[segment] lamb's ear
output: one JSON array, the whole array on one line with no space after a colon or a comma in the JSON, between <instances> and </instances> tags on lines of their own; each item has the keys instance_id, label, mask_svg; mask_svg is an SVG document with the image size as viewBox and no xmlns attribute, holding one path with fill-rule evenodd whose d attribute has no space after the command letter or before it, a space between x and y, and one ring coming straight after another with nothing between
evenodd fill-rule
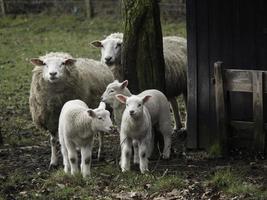
<instances>
[{"instance_id":1,"label":"lamb's ear","mask_svg":"<svg viewBox=\"0 0 267 200\"><path fill-rule=\"evenodd\" d=\"M31 60L30 58L30 61L33 65L38 66L42 66L46 64L41 60L38 58L32 58Z\"/></svg>"},{"instance_id":2,"label":"lamb's ear","mask_svg":"<svg viewBox=\"0 0 267 200\"><path fill-rule=\"evenodd\" d=\"M127 99L127 97L123 95L119 94L116 95L117 101L118 99L121 103L125 104Z\"/></svg>"},{"instance_id":3,"label":"lamb's ear","mask_svg":"<svg viewBox=\"0 0 267 200\"><path fill-rule=\"evenodd\" d=\"M152 97L150 95L146 95L143 99L143 103L145 103Z\"/></svg>"},{"instance_id":4,"label":"lamb's ear","mask_svg":"<svg viewBox=\"0 0 267 200\"><path fill-rule=\"evenodd\" d=\"M67 59L62 63L67 66L71 66L75 64L76 60L74 59Z\"/></svg>"},{"instance_id":5,"label":"lamb's ear","mask_svg":"<svg viewBox=\"0 0 267 200\"><path fill-rule=\"evenodd\" d=\"M102 42L97 40L98 41L93 41L89 44L94 47L99 48L103 47Z\"/></svg>"},{"instance_id":6,"label":"lamb's ear","mask_svg":"<svg viewBox=\"0 0 267 200\"><path fill-rule=\"evenodd\" d=\"M123 89L127 87L128 85L128 80L126 80L122 82L120 86L121 89Z\"/></svg>"},{"instance_id":7,"label":"lamb's ear","mask_svg":"<svg viewBox=\"0 0 267 200\"><path fill-rule=\"evenodd\" d=\"M100 102L100 104L99 104L98 108L102 109L106 109L106 104L104 102Z\"/></svg>"},{"instance_id":8,"label":"lamb's ear","mask_svg":"<svg viewBox=\"0 0 267 200\"><path fill-rule=\"evenodd\" d=\"M88 109L87 111L90 117L95 118L93 117L97 117L96 116L95 112L91 109Z\"/></svg>"}]
</instances>

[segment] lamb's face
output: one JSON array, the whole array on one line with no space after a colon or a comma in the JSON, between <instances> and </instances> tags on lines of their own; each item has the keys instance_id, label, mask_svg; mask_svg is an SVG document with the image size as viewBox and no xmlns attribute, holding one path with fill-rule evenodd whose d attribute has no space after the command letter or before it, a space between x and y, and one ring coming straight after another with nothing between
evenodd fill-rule
<instances>
[{"instance_id":1,"label":"lamb's face","mask_svg":"<svg viewBox=\"0 0 267 200\"><path fill-rule=\"evenodd\" d=\"M138 118L143 112L143 103L141 98L133 95L134 96L128 97L126 101L126 105L125 112L129 114L128 115L132 117L133 118Z\"/></svg>"},{"instance_id":2,"label":"lamb's face","mask_svg":"<svg viewBox=\"0 0 267 200\"><path fill-rule=\"evenodd\" d=\"M144 103L148 101L148 100L151 96L148 95L142 98L135 95L133 95L129 97L124 96L119 94L120 95L116 95L116 97L121 103L126 104L126 109L125 107L124 113L125 113L134 119L138 119L143 113L144 105Z\"/></svg>"},{"instance_id":3,"label":"lamb's face","mask_svg":"<svg viewBox=\"0 0 267 200\"><path fill-rule=\"evenodd\" d=\"M120 64L121 62L121 56L122 40L117 38L110 38L100 41L92 42L92 46L93 45L96 47L101 48L101 62L107 64L105 65L111 66L115 64Z\"/></svg>"},{"instance_id":4,"label":"lamb's face","mask_svg":"<svg viewBox=\"0 0 267 200\"><path fill-rule=\"evenodd\" d=\"M40 59L31 59L31 62L35 65L44 67L43 68L43 79L51 83L55 83L59 81L64 79L66 70L66 66L69 65L69 66L74 64L76 60L72 59L56 58L51 57L53 58L47 58L42 60Z\"/></svg>"},{"instance_id":5,"label":"lamb's face","mask_svg":"<svg viewBox=\"0 0 267 200\"><path fill-rule=\"evenodd\" d=\"M98 108L93 110L93 114L90 114L90 111L89 114L92 118L92 124L94 128L96 131L100 131L108 133L111 132L113 125L111 120L109 111L106 110L101 108Z\"/></svg>"},{"instance_id":6,"label":"lamb's face","mask_svg":"<svg viewBox=\"0 0 267 200\"><path fill-rule=\"evenodd\" d=\"M115 102L113 101L117 101L116 99L116 95L119 94L124 94L124 91L128 84L128 81L126 80L121 83L116 80L115 81L109 84L106 89L101 98L103 102L107 103L107 104L111 105Z\"/></svg>"}]
</instances>

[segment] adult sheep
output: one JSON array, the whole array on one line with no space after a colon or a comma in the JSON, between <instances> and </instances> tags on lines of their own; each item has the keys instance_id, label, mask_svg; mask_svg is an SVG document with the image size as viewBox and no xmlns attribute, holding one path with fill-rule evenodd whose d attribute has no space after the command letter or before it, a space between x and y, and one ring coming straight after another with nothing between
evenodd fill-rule
<instances>
[{"instance_id":1,"label":"adult sheep","mask_svg":"<svg viewBox=\"0 0 267 200\"><path fill-rule=\"evenodd\" d=\"M29 101L30 111L33 121L38 127L46 129L50 132L51 154L51 158L50 167L56 166L58 161L56 153L56 137L57 133L59 116L61 109L65 102L75 99L79 99L85 102L90 107L96 107L99 103L101 94L105 91L106 86L114 80L113 75L107 66L102 64L98 61L84 58L73 58L70 54L61 52L52 52L38 58L31 59L31 63L36 66L33 70ZM100 149L102 145L102 140L100 136Z\"/></svg>"},{"instance_id":2,"label":"adult sheep","mask_svg":"<svg viewBox=\"0 0 267 200\"><path fill-rule=\"evenodd\" d=\"M174 36L170 36L166 37L163 37L163 51L165 63L166 94L172 106L174 114L176 126L176 129L180 129L182 126L180 117L179 112L178 103L177 105L176 97L183 94L185 103L187 102L187 42L185 38ZM123 81L125 78L123 74L121 59L123 37L123 33L113 33L105 38L104 40L91 42L91 45L95 47L101 48L101 62L109 66L114 75L114 77L120 81Z\"/></svg>"}]
</instances>

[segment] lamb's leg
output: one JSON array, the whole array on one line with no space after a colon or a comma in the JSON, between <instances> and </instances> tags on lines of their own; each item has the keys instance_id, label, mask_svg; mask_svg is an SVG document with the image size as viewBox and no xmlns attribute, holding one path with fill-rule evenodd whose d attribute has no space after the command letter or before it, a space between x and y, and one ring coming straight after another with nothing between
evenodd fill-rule
<instances>
[{"instance_id":1,"label":"lamb's leg","mask_svg":"<svg viewBox=\"0 0 267 200\"><path fill-rule=\"evenodd\" d=\"M71 168L71 174L73 175L77 173L78 173L79 169L78 171L78 156L75 145L71 142L67 141L65 141L66 143L66 147L68 151L69 160Z\"/></svg>"},{"instance_id":2,"label":"lamb's leg","mask_svg":"<svg viewBox=\"0 0 267 200\"><path fill-rule=\"evenodd\" d=\"M130 161L132 153L132 144L131 146L132 141L128 138L125 138L121 140L121 166L122 172L125 172L130 170Z\"/></svg>"},{"instance_id":3,"label":"lamb's leg","mask_svg":"<svg viewBox=\"0 0 267 200\"><path fill-rule=\"evenodd\" d=\"M145 173L145 172L149 171L148 168L148 154L149 154L146 140L143 140L143 142L142 140L140 144L139 142L139 150L140 166L139 164L140 168L141 173Z\"/></svg>"},{"instance_id":4,"label":"lamb's leg","mask_svg":"<svg viewBox=\"0 0 267 200\"><path fill-rule=\"evenodd\" d=\"M98 135L99 144L98 151L98 155L97 158L99 162L100 160L101 154L103 147L103 132L99 132Z\"/></svg>"},{"instance_id":5,"label":"lamb's leg","mask_svg":"<svg viewBox=\"0 0 267 200\"><path fill-rule=\"evenodd\" d=\"M90 176L91 172L90 170L91 166L92 149L92 142L91 144L81 148L81 170L83 177L85 177Z\"/></svg>"},{"instance_id":6,"label":"lamb's leg","mask_svg":"<svg viewBox=\"0 0 267 200\"><path fill-rule=\"evenodd\" d=\"M182 125L179 112L178 104L176 99L175 97L173 98L169 98L169 100L171 104L175 120L175 128L173 128L178 130L182 128Z\"/></svg>"},{"instance_id":7,"label":"lamb's leg","mask_svg":"<svg viewBox=\"0 0 267 200\"><path fill-rule=\"evenodd\" d=\"M139 156L139 152L138 141L137 140L133 140L133 144L134 154L134 164L139 164L140 161Z\"/></svg>"},{"instance_id":8,"label":"lamb's leg","mask_svg":"<svg viewBox=\"0 0 267 200\"><path fill-rule=\"evenodd\" d=\"M54 168L56 167L58 163L57 152L56 146L57 140L55 135L57 134L50 134L50 138L51 152L51 159L49 169Z\"/></svg>"},{"instance_id":9,"label":"lamb's leg","mask_svg":"<svg viewBox=\"0 0 267 200\"><path fill-rule=\"evenodd\" d=\"M69 173L70 171L70 165L69 161L68 152L64 143L61 143L61 150L63 158L64 169L65 173Z\"/></svg>"},{"instance_id":10,"label":"lamb's leg","mask_svg":"<svg viewBox=\"0 0 267 200\"><path fill-rule=\"evenodd\" d=\"M171 125L169 121L166 121L166 119L160 119L159 125L159 129L163 136L164 141L163 158L164 159L168 159L170 158L171 146L172 129Z\"/></svg>"}]
</instances>

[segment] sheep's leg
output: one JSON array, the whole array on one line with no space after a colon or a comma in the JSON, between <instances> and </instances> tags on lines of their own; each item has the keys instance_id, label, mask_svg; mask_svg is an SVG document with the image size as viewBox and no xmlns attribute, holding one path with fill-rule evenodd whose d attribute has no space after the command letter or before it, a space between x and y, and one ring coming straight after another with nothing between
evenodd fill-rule
<instances>
[{"instance_id":1,"label":"sheep's leg","mask_svg":"<svg viewBox=\"0 0 267 200\"><path fill-rule=\"evenodd\" d=\"M51 159L49 169L56 167L58 163L57 153L56 144L57 140L55 135L54 134L50 134L50 138L51 152Z\"/></svg>"},{"instance_id":2,"label":"sheep's leg","mask_svg":"<svg viewBox=\"0 0 267 200\"><path fill-rule=\"evenodd\" d=\"M90 170L91 166L92 149L92 145L91 144L89 145L85 146L87 147L82 147L81 150L81 170L83 177L85 177L90 176L91 172Z\"/></svg>"},{"instance_id":3,"label":"sheep's leg","mask_svg":"<svg viewBox=\"0 0 267 200\"><path fill-rule=\"evenodd\" d=\"M121 140L121 166L122 172L125 172L130 170L130 161L132 153L132 147L131 145L132 141L128 138L124 138L126 139Z\"/></svg>"},{"instance_id":4,"label":"sheep's leg","mask_svg":"<svg viewBox=\"0 0 267 200\"><path fill-rule=\"evenodd\" d=\"M142 140L140 144L139 142L139 153L140 165L139 165L141 173L145 173L145 172L149 171L148 168L148 154L149 154L147 145L147 141L145 140L143 140L143 142Z\"/></svg>"},{"instance_id":5,"label":"sheep's leg","mask_svg":"<svg viewBox=\"0 0 267 200\"><path fill-rule=\"evenodd\" d=\"M103 147L103 132L99 132L98 135L99 144L98 151L98 155L97 158L99 162L100 160L101 154Z\"/></svg>"},{"instance_id":6,"label":"sheep's leg","mask_svg":"<svg viewBox=\"0 0 267 200\"><path fill-rule=\"evenodd\" d=\"M185 104L186 110L186 116L185 129L187 129L187 93L184 93L183 96Z\"/></svg>"},{"instance_id":7,"label":"sheep's leg","mask_svg":"<svg viewBox=\"0 0 267 200\"><path fill-rule=\"evenodd\" d=\"M69 161L68 152L64 143L61 143L61 150L63 158L64 169L65 173L69 173L70 171L70 165Z\"/></svg>"},{"instance_id":8,"label":"sheep's leg","mask_svg":"<svg viewBox=\"0 0 267 200\"><path fill-rule=\"evenodd\" d=\"M177 129L178 130L182 128L182 125L180 117L178 104L176 98L174 97L175 98L170 98L169 100L171 104L175 120L175 125L174 129Z\"/></svg>"},{"instance_id":9,"label":"sheep's leg","mask_svg":"<svg viewBox=\"0 0 267 200\"><path fill-rule=\"evenodd\" d=\"M75 145L71 142L66 141L66 145L68 152L69 160L71 168L71 174L73 175L77 173L78 173L79 169L78 171L78 156Z\"/></svg>"},{"instance_id":10,"label":"sheep's leg","mask_svg":"<svg viewBox=\"0 0 267 200\"><path fill-rule=\"evenodd\" d=\"M139 164L140 161L139 156L139 152L138 141L137 140L133 140L133 144L134 154L134 164Z\"/></svg>"}]
</instances>

